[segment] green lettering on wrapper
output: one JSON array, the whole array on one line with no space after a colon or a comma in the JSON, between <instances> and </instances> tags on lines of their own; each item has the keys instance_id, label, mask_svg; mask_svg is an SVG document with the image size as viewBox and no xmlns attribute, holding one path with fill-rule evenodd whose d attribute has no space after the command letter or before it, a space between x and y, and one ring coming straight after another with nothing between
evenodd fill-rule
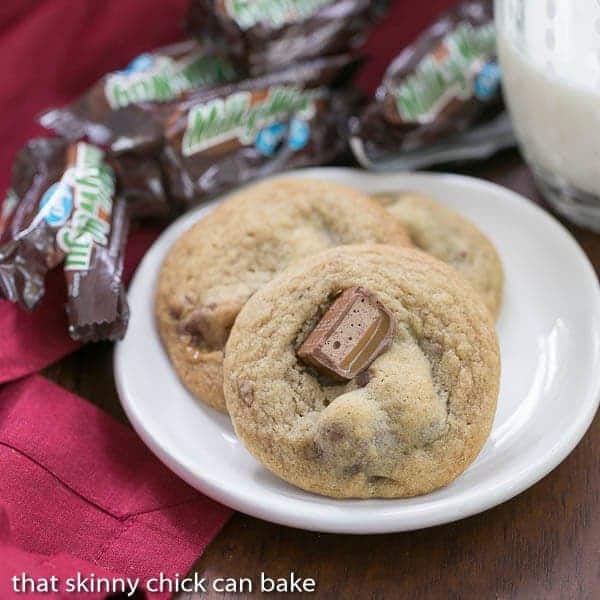
<instances>
[{"instance_id":1,"label":"green lettering on wrapper","mask_svg":"<svg viewBox=\"0 0 600 600\"><path fill-rule=\"evenodd\" d=\"M219 98L195 106L188 112L188 121L182 142L182 152L184 156L189 156L206 149L236 138L246 145L253 142L261 128L287 116L294 115L309 119L315 114L315 101L320 95L320 90L305 90L292 86L279 86L269 89L266 99L252 105L252 94L248 92L237 92L224 99Z\"/></svg>"},{"instance_id":2,"label":"green lettering on wrapper","mask_svg":"<svg viewBox=\"0 0 600 600\"><path fill-rule=\"evenodd\" d=\"M287 24L298 22L307 19L316 13L322 7L332 3L332 0L225 0L225 8L228 14L242 30L246 30L258 24L264 24L275 28L279 28Z\"/></svg>"},{"instance_id":3,"label":"green lettering on wrapper","mask_svg":"<svg viewBox=\"0 0 600 600\"><path fill-rule=\"evenodd\" d=\"M444 56L438 58L435 52L426 56L417 67L414 73L392 92L394 96L398 113L405 122L431 123L444 107L454 98L468 99L472 94L472 79L485 62L495 55L496 41L494 24L489 24L476 28L468 23L461 23L455 31L445 37L437 50L444 52Z\"/></svg>"},{"instance_id":4,"label":"green lettering on wrapper","mask_svg":"<svg viewBox=\"0 0 600 600\"><path fill-rule=\"evenodd\" d=\"M103 160L104 153L96 147L81 143L77 147L76 164L71 173L70 180L74 193L74 209L69 223L61 228L57 234L57 243L65 253L64 270L89 270L94 245L107 246L111 228L110 217L112 212L115 183L113 171Z\"/></svg>"},{"instance_id":5,"label":"green lettering on wrapper","mask_svg":"<svg viewBox=\"0 0 600 600\"><path fill-rule=\"evenodd\" d=\"M197 52L192 59L178 62L169 57L162 56L154 58L154 64L146 70L134 73L114 73L108 76L105 86L105 95L111 108L116 109L140 102L166 102L174 99L186 91L199 87L208 87L235 79L236 73L232 65L228 60L213 56L207 56Z\"/></svg>"}]
</instances>

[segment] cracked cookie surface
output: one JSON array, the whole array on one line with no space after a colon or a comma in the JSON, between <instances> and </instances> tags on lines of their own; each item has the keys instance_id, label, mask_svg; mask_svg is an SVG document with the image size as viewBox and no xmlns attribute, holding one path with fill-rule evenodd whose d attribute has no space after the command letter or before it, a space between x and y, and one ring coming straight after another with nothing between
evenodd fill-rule
<instances>
[{"instance_id":1,"label":"cracked cookie surface","mask_svg":"<svg viewBox=\"0 0 600 600\"><path fill-rule=\"evenodd\" d=\"M224 368L224 389L228 409L237 434L248 450L272 472L303 489L334 497L407 497L426 493L452 482L474 460L489 435L495 411L499 385L500 364L498 344L491 318L480 297L449 266L417 250L372 245L338 247L295 264L257 292L240 312L228 340ZM336 296L355 285L368 289L394 316L397 324L391 346L372 363L367 370L345 384L326 382L298 359L297 350Z\"/></svg>"},{"instance_id":2,"label":"cracked cookie surface","mask_svg":"<svg viewBox=\"0 0 600 600\"><path fill-rule=\"evenodd\" d=\"M238 313L249 297L290 264L309 255L343 244L369 243L410 244L404 227L368 196L342 185L306 179L274 180L251 186L232 196L183 234L171 248L161 268L158 281L155 309L159 332L172 363L185 386L197 397L219 410L225 411L222 383L223 348Z\"/></svg>"},{"instance_id":3,"label":"cracked cookie surface","mask_svg":"<svg viewBox=\"0 0 600 600\"><path fill-rule=\"evenodd\" d=\"M496 249L488 238L472 223L454 211L431 198L415 192L390 192L373 195L377 200L406 226L414 246L453 266L482 296L493 317L497 319L501 306L504 280L502 264Z\"/></svg>"}]
</instances>

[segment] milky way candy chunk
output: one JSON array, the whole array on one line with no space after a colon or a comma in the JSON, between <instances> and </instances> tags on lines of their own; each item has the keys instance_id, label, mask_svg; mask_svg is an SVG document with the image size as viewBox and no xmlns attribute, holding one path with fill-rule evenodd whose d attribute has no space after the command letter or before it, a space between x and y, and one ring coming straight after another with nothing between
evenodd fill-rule
<instances>
[{"instance_id":1,"label":"milky way candy chunk","mask_svg":"<svg viewBox=\"0 0 600 600\"><path fill-rule=\"evenodd\" d=\"M337 380L350 380L367 369L377 357L390 347L396 328L395 317L377 298L373 293L362 287L348 288L336 299L298 350L298 357L321 373Z\"/></svg>"}]
</instances>

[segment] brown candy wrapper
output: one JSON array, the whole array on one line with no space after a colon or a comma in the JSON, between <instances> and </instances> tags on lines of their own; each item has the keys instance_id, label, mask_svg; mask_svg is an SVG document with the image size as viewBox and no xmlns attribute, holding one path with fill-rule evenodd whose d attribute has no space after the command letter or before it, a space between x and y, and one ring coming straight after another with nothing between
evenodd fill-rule
<instances>
[{"instance_id":1,"label":"brown candy wrapper","mask_svg":"<svg viewBox=\"0 0 600 600\"><path fill-rule=\"evenodd\" d=\"M387 0L192 0L188 16L188 29L191 34L214 40L220 45L224 39L229 50L240 67L254 76L280 69L292 63L349 51L362 43L371 27L381 16L388 4Z\"/></svg>"},{"instance_id":2,"label":"brown candy wrapper","mask_svg":"<svg viewBox=\"0 0 600 600\"><path fill-rule=\"evenodd\" d=\"M69 332L73 338L83 341L120 338L124 334L128 319L128 310L122 281L123 255L129 224L127 200L121 195L115 205L116 183L113 169L109 166L101 149L85 142L69 143L61 138L45 139L31 140L18 155L14 167L11 190L8 198L9 208L3 207L3 225L0 240L0 292L2 296L32 310L43 296L45 277L49 270L63 262L68 291Z\"/></svg>"},{"instance_id":3,"label":"brown candy wrapper","mask_svg":"<svg viewBox=\"0 0 600 600\"><path fill-rule=\"evenodd\" d=\"M347 136L345 131L351 103L350 96L344 92L331 90L330 84L354 62L347 54L308 62L267 76L246 80L212 90L198 92L179 104L168 119L162 160L171 195L184 205L193 205L216 193L225 191L250 180L290 168L324 163L332 159L345 148Z\"/></svg>"},{"instance_id":4,"label":"brown candy wrapper","mask_svg":"<svg viewBox=\"0 0 600 600\"><path fill-rule=\"evenodd\" d=\"M127 155L105 160L111 164L104 164L104 155L101 150L87 143L70 143L61 138L39 138L30 141L18 154L14 162L11 187L0 210L0 297L19 303L29 310L33 309L44 295L44 283L47 272L62 262L65 252L58 244L57 235L61 227L67 223L73 209L74 195L80 187L76 180L85 172L97 172L98 165L88 168L84 164L89 160L102 161L102 169L111 180L114 188L114 176L110 166L118 175L118 191L128 203L130 214L137 218L168 219L176 213L165 192L161 166L157 159Z\"/></svg>"},{"instance_id":5,"label":"brown candy wrapper","mask_svg":"<svg viewBox=\"0 0 600 600\"><path fill-rule=\"evenodd\" d=\"M32 310L43 296L46 273L62 261L64 253L57 243L57 231L68 220L72 206L71 179L76 158L76 145L71 145L60 139L40 139L31 140L17 156L13 167L12 188L3 208L4 224L0 238L0 296Z\"/></svg>"},{"instance_id":6,"label":"brown candy wrapper","mask_svg":"<svg viewBox=\"0 0 600 600\"><path fill-rule=\"evenodd\" d=\"M370 167L377 163L431 146L495 118L502 109L499 69L496 60L495 31L493 21L493 2L489 0L467 0L444 14L434 23L411 45L402 51L389 67L375 98L359 116L351 120L351 147L358 161L364 166Z\"/></svg>"},{"instance_id":7,"label":"brown candy wrapper","mask_svg":"<svg viewBox=\"0 0 600 600\"><path fill-rule=\"evenodd\" d=\"M73 339L84 342L121 339L125 334L129 318L129 313L124 284L122 280L125 247L129 228L129 217L127 203L123 197L118 197L115 202L100 190L96 202L76 209L68 235L69 249L65 258L64 268L68 291L67 313L69 322L69 333Z\"/></svg>"},{"instance_id":8,"label":"brown candy wrapper","mask_svg":"<svg viewBox=\"0 0 600 600\"><path fill-rule=\"evenodd\" d=\"M168 112L167 105L195 89L209 87L236 79L237 75L229 60L223 56L210 53L195 40L188 40L137 56L124 70L107 74L76 101L65 108L50 110L41 116L40 123L47 128L70 140L86 139L95 144L109 148L113 154L125 152L149 152L159 149L162 141L163 119Z\"/></svg>"}]
</instances>

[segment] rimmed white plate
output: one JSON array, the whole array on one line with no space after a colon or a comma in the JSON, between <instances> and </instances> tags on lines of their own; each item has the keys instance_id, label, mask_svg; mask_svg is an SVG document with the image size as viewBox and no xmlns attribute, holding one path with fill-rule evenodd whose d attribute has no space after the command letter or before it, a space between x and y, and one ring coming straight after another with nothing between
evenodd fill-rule
<instances>
[{"instance_id":1,"label":"rimmed white plate","mask_svg":"<svg viewBox=\"0 0 600 600\"><path fill-rule=\"evenodd\" d=\"M486 510L522 492L557 466L572 450L590 425L600 399L600 293L597 278L585 255L567 231L548 214L515 193L485 181L454 175L428 174L374 174L352 169L320 168L286 174L333 180L370 192L392 189L414 189L434 196L475 222L495 242L504 263L506 282L504 304L498 325L503 367L498 409L491 437L475 463L450 486L425 496L398 500L334 500L307 493L276 478L255 461L238 440L227 417L196 401L180 384L161 345L153 319L154 288L161 261L176 238L215 205L204 206L181 217L164 232L143 259L129 290L132 318L125 339L117 345L114 366L119 395L131 423L152 451L171 469L197 489L216 500L245 513L281 524L323 532L374 533L411 530L449 522Z\"/></svg>"}]
</instances>

